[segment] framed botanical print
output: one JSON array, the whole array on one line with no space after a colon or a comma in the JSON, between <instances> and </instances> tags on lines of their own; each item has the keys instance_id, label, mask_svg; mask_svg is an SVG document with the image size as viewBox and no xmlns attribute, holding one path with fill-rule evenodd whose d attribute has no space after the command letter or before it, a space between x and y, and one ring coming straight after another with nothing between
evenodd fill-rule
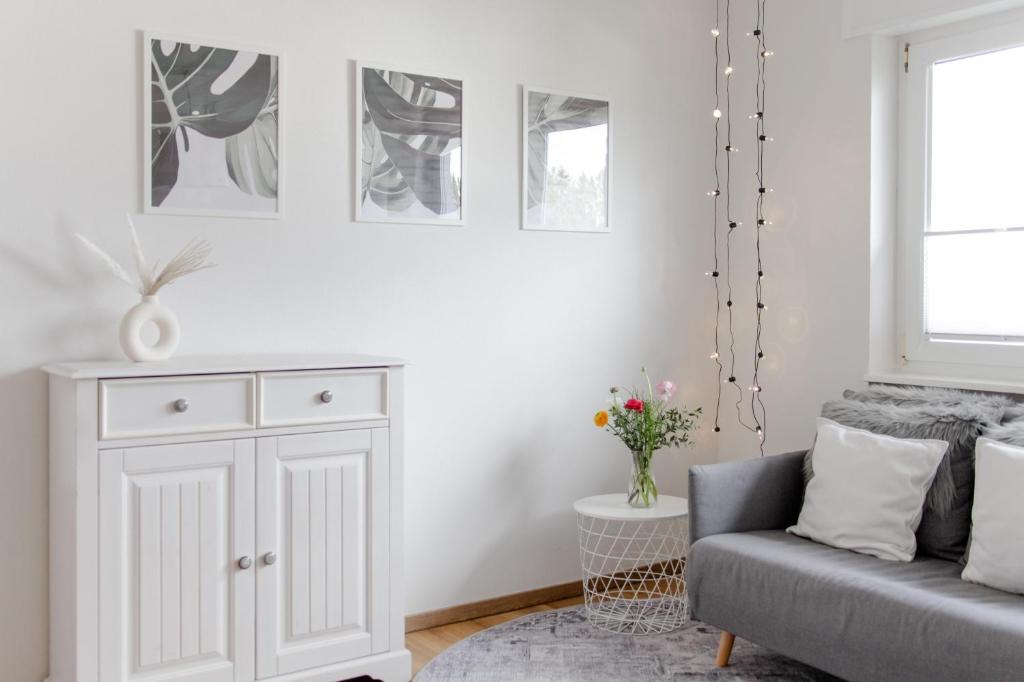
<instances>
[{"instance_id":1,"label":"framed botanical print","mask_svg":"<svg viewBox=\"0 0 1024 682\"><path fill-rule=\"evenodd\" d=\"M148 213L275 218L282 216L281 93L281 56L265 50L224 44L220 42L146 33L144 37L144 210Z\"/></svg>"},{"instance_id":2,"label":"framed botanical print","mask_svg":"<svg viewBox=\"0 0 1024 682\"><path fill-rule=\"evenodd\" d=\"M463 80L426 70L418 71L358 63L356 82L356 157L355 218L360 221L444 225L464 225L465 136L464 129Z\"/></svg>"},{"instance_id":3,"label":"framed botanical print","mask_svg":"<svg viewBox=\"0 0 1024 682\"><path fill-rule=\"evenodd\" d=\"M522 229L589 232L608 232L610 228L609 215L611 141L610 130L610 104L608 100L586 95L523 87L523 135Z\"/></svg>"}]
</instances>

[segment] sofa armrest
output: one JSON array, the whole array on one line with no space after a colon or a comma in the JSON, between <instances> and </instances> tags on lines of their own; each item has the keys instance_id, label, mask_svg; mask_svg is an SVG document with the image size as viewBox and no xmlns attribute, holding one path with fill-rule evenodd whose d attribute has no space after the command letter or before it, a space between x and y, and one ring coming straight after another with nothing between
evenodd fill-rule
<instances>
[{"instance_id":1,"label":"sofa armrest","mask_svg":"<svg viewBox=\"0 0 1024 682\"><path fill-rule=\"evenodd\" d=\"M782 529L796 523L801 508L804 489L802 468L805 451L750 460L689 467L689 528L691 544L706 536L726 533Z\"/></svg>"}]
</instances>

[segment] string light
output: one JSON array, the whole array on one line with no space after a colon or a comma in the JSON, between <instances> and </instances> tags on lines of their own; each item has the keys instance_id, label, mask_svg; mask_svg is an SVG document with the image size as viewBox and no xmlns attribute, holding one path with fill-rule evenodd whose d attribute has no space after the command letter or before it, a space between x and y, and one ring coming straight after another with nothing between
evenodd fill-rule
<instances>
[{"instance_id":1,"label":"string light","mask_svg":"<svg viewBox=\"0 0 1024 682\"><path fill-rule=\"evenodd\" d=\"M721 80L718 74L724 72L725 100L724 114L726 127L726 138L724 147L719 147L720 120L716 119L715 136L716 149L715 160L716 187L721 190L719 170L719 149L724 149L725 172L724 211L728 228L722 240L719 236L719 217L718 202L716 196L714 229L715 247L715 270L719 270L719 249L724 247L724 282L726 297L724 314L726 319L728 338L728 359L725 363L721 357L715 358L718 369L719 383L715 412L715 433L720 432L719 418L722 401L722 386L732 384L736 389L737 418L744 427L753 430L745 422L739 408L745 393L736 381L736 337L734 323L732 264L732 237L741 223L733 217L732 202L732 154L740 150L733 144L732 125L731 76L734 72L731 45L731 0L716 0L716 26L721 26L721 14L723 1L725 10L725 25L724 48L726 68L720 72L721 56L720 41L716 36L715 45L715 90L716 108L719 108L719 97ZM720 322L723 314L720 282L716 277L715 353L720 353ZM727 363L730 377L725 381L720 381ZM759 103L757 110L764 111Z\"/></svg>"},{"instance_id":2,"label":"string light","mask_svg":"<svg viewBox=\"0 0 1024 682\"><path fill-rule=\"evenodd\" d=\"M713 112L714 126L714 165L715 189L708 193L714 200L712 227L714 244L712 277L714 285L716 304L716 312L714 330L714 350L709 357L716 364L719 388L714 411L714 432L718 434L721 430L719 423L722 393L721 385L724 367L721 357L720 340L721 298L719 255L719 229L720 201L722 190L719 166L720 146L720 133L722 114L720 92L720 50L721 0L715 0L716 8L715 26L711 30L711 34L714 39L714 108ZM731 139L731 118L730 116L729 133ZM727 110L729 110L729 102L727 96Z\"/></svg>"},{"instance_id":3,"label":"string light","mask_svg":"<svg viewBox=\"0 0 1024 682\"><path fill-rule=\"evenodd\" d=\"M755 160L756 166L757 191L755 203L756 222L759 228L771 224L765 217L765 198L774 191L766 186L764 157L766 144L775 140L766 134L766 62L774 53L766 46L765 29L766 0L755 0L756 10L756 26L751 35L755 38L756 63L755 96L757 111L754 117L755 124L756 150ZM765 454L765 433L766 411L762 396L763 390L759 375L761 363L764 357L762 346L763 316L766 306L764 302L764 272L761 245L761 230L757 228L754 232L756 258L754 351L750 407L760 444L761 455Z\"/></svg>"},{"instance_id":4,"label":"string light","mask_svg":"<svg viewBox=\"0 0 1024 682\"><path fill-rule=\"evenodd\" d=\"M732 125L731 77L735 71L731 46L731 0L716 0L716 20L710 34L714 37L715 61L715 76L714 85L715 155L714 159L715 189L707 194L714 198L714 269L705 274L714 279L716 306L714 350L709 356L717 366L719 386L715 408L714 433L721 433L720 416L724 386L735 385L737 391L735 405L739 424L758 435L762 456L765 450L765 408L762 398L763 388L759 378L760 363L765 357L762 347L763 314L765 310L763 282L765 277L762 261L760 228L753 234L756 259L754 357L752 381L747 389L750 394L749 413L743 406L745 393L737 382L732 267L732 237L742 222L732 217L732 154L740 150L733 144ZM765 36L765 12L767 0L754 0L756 11L755 28L745 35L754 39L756 68L755 91L756 110L748 117L754 122L756 142L756 179L755 220L758 228L773 224L765 216L765 200L774 190L765 183L764 157L766 145L775 140L766 134L766 60L775 54L767 47ZM727 361L723 356L721 345L721 321L724 314L727 322ZM721 210L718 201L724 197L725 230L724 239L719 230ZM725 166L724 189L720 172L723 149ZM722 118L725 123L725 145L720 144ZM724 75L724 108L720 101ZM724 41L722 34L723 4L724 8ZM723 46L725 69L720 68L723 61ZM747 424L751 416L754 424ZM725 259L720 268L720 257Z\"/></svg>"}]
</instances>

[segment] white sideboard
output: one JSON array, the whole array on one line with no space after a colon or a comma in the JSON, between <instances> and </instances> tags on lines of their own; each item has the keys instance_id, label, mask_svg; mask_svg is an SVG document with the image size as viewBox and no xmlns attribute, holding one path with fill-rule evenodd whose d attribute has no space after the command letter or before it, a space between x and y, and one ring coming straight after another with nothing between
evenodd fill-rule
<instances>
[{"instance_id":1,"label":"white sideboard","mask_svg":"<svg viewBox=\"0 0 1024 682\"><path fill-rule=\"evenodd\" d=\"M366 674L387 682L408 682L412 663L405 646L402 580L402 478L403 362L397 359L340 354L180 359L159 363L99 362L53 364L44 368L50 378L50 682L333 682Z\"/></svg>"}]
</instances>

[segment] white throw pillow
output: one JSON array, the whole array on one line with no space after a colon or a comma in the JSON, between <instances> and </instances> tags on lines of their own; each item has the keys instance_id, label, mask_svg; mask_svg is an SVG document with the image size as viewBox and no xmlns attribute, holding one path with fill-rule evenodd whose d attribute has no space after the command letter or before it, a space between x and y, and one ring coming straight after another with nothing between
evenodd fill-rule
<instances>
[{"instance_id":1,"label":"white throw pillow","mask_svg":"<svg viewBox=\"0 0 1024 682\"><path fill-rule=\"evenodd\" d=\"M976 445L974 498L972 512L972 531L966 567L962 573L962 579L1010 592L1024 594L1024 506L1019 499L1024 485L1024 448L980 437Z\"/></svg>"},{"instance_id":2,"label":"white throw pillow","mask_svg":"<svg viewBox=\"0 0 1024 682\"><path fill-rule=\"evenodd\" d=\"M819 418L812 458L815 475L808 484L798 523L786 531L824 544L889 560L911 561L916 551L915 533L922 517L926 496L948 446L945 441L933 440L902 439L844 426L827 419Z\"/></svg>"}]
</instances>

